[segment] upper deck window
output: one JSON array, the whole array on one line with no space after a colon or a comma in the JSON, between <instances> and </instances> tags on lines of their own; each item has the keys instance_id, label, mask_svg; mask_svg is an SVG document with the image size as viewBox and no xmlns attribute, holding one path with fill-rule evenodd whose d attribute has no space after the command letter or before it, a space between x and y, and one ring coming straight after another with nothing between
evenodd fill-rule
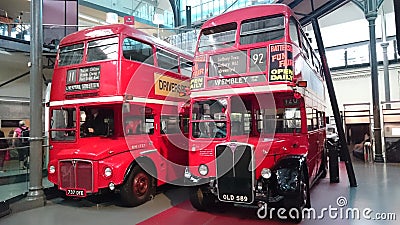
<instances>
[{"instance_id":1,"label":"upper deck window","mask_svg":"<svg viewBox=\"0 0 400 225\"><path fill-rule=\"evenodd\" d=\"M88 44L87 61L89 62L103 60L114 60L118 59L118 37L113 37L111 38L104 39L92 41L91 40Z\"/></svg>"},{"instance_id":2,"label":"upper deck window","mask_svg":"<svg viewBox=\"0 0 400 225\"><path fill-rule=\"evenodd\" d=\"M83 57L84 48L84 44L82 43L78 43L80 44L68 45L70 46L61 47L59 51L59 57L58 66L64 66L68 65L77 64L81 62Z\"/></svg>"},{"instance_id":3,"label":"upper deck window","mask_svg":"<svg viewBox=\"0 0 400 225\"><path fill-rule=\"evenodd\" d=\"M283 14L278 16L257 18L243 21L241 26L240 37L240 44L244 45L245 44L249 44L263 42L280 39L284 37L284 32L285 24Z\"/></svg>"},{"instance_id":4,"label":"upper deck window","mask_svg":"<svg viewBox=\"0 0 400 225\"><path fill-rule=\"evenodd\" d=\"M235 43L235 39L237 27L237 23L228 23L230 24L226 24L204 29L201 33L198 46L198 50L199 52L203 52L209 50L215 50L230 47Z\"/></svg>"},{"instance_id":5,"label":"upper deck window","mask_svg":"<svg viewBox=\"0 0 400 225\"><path fill-rule=\"evenodd\" d=\"M167 51L159 49L157 49L157 58L158 66L164 69L176 72L178 72L178 56Z\"/></svg>"},{"instance_id":6,"label":"upper deck window","mask_svg":"<svg viewBox=\"0 0 400 225\"><path fill-rule=\"evenodd\" d=\"M191 77L192 71L193 62L190 61L186 59L181 57L180 60L180 73L185 76L190 77Z\"/></svg>"},{"instance_id":7,"label":"upper deck window","mask_svg":"<svg viewBox=\"0 0 400 225\"><path fill-rule=\"evenodd\" d=\"M297 23L294 18L290 18L289 25L289 29L290 37L292 41L293 42L298 46L299 46L299 42L298 27Z\"/></svg>"},{"instance_id":8,"label":"upper deck window","mask_svg":"<svg viewBox=\"0 0 400 225\"><path fill-rule=\"evenodd\" d=\"M147 64L154 65L153 53L153 49L151 45L144 43L138 41L130 38L125 38L123 42L122 50L123 50L123 57L129 60L147 63Z\"/></svg>"}]
</instances>

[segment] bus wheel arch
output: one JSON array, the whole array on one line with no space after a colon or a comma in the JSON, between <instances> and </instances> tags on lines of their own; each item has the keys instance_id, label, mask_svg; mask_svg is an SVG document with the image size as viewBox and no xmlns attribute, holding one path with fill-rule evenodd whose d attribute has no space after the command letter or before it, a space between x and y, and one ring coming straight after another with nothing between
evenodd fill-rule
<instances>
[{"instance_id":1,"label":"bus wheel arch","mask_svg":"<svg viewBox=\"0 0 400 225\"><path fill-rule=\"evenodd\" d=\"M296 223L302 222L303 218L303 209L306 208L310 208L311 206L310 196L309 183L309 179L307 165L303 164L299 170L300 174L300 178L298 182L298 188L297 193L298 194L285 196L285 204L284 206L289 214L287 218L292 221ZM295 213L291 214L289 213L294 210Z\"/></svg>"},{"instance_id":2,"label":"bus wheel arch","mask_svg":"<svg viewBox=\"0 0 400 225\"><path fill-rule=\"evenodd\" d=\"M279 191L284 197L282 206L286 209L287 219L297 223L303 219L302 214L303 209L311 207L310 195L309 186L309 176L308 171L307 160L305 156L299 155L289 155L282 158L276 163L274 170L282 170L282 178L281 182L277 181L277 182L282 184L277 187L280 191ZM292 183L288 183L282 182L286 180L296 180L296 184ZM289 179L284 176L296 176Z\"/></svg>"},{"instance_id":3,"label":"bus wheel arch","mask_svg":"<svg viewBox=\"0 0 400 225\"><path fill-rule=\"evenodd\" d=\"M154 197L156 189L157 179L153 176L156 176L156 168L152 160L146 157L140 157L131 163L127 170L125 175L124 182L120 188L120 193L121 199L124 205L134 207L142 204Z\"/></svg>"}]
</instances>

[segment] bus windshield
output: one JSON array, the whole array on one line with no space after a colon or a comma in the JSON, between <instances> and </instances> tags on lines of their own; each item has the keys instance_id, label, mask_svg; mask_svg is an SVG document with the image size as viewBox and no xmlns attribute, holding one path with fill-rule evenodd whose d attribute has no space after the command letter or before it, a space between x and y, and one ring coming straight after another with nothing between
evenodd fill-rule
<instances>
[{"instance_id":1,"label":"bus windshield","mask_svg":"<svg viewBox=\"0 0 400 225\"><path fill-rule=\"evenodd\" d=\"M265 17L257 18L243 21L241 25L240 36L240 44L244 45L245 44L249 44L263 42L280 39L284 37L284 30L285 26L284 19L284 15L279 15L281 16Z\"/></svg>"},{"instance_id":2,"label":"bus windshield","mask_svg":"<svg viewBox=\"0 0 400 225\"><path fill-rule=\"evenodd\" d=\"M113 134L114 126L114 112L111 108L99 107L80 107L80 137L106 136L110 136Z\"/></svg>"},{"instance_id":3,"label":"bus windshield","mask_svg":"<svg viewBox=\"0 0 400 225\"><path fill-rule=\"evenodd\" d=\"M82 59L83 59L84 45L83 43L78 43L80 44L68 45L70 46L61 47L59 51L59 57L58 66L63 66L81 63Z\"/></svg>"},{"instance_id":4,"label":"bus windshield","mask_svg":"<svg viewBox=\"0 0 400 225\"><path fill-rule=\"evenodd\" d=\"M200 36L198 47L198 51L201 52L211 50L215 50L232 46L235 42L235 37L237 28L237 24L235 23L231 23L227 24L221 25L206 29L203 30Z\"/></svg>"},{"instance_id":5,"label":"bus windshield","mask_svg":"<svg viewBox=\"0 0 400 225\"><path fill-rule=\"evenodd\" d=\"M54 109L51 113L50 136L52 140L61 141L74 141L76 137L75 138L76 128L76 109L74 108L63 108L59 109Z\"/></svg>"},{"instance_id":6,"label":"bus windshield","mask_svg":"<svg viewBox=\"0 0 400 225\"><path fill-rule=\"evenodd\" d=\"M200 100L193 103L192 110L192 128L193 126L192 135L195 138L226 138L226 124L227 118L226 114L227 102L227 98L219 98L221 99Z\"/></svg>"},{"instance_id":7,"label":"bus windshield","mask_svg":"<svg viewBox=\"0 0 400 225\"><path fill-rule=\"evenodd\" d=\"M88 42L87 61L89 62L103 60L116 60L118 57L118 37L113 37L111 38L104 39L98 40L96 40Z\"/></svg>"}]
</instances>

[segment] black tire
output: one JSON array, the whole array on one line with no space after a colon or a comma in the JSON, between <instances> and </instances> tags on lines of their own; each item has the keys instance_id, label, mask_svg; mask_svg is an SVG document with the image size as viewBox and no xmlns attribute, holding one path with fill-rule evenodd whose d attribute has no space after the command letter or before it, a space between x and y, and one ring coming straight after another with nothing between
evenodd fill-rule
<instances>
[{"instance_id":1,"label":"black tire","mask_svg":"<svg viewBox=\"0 0 400 225\"><path fill-rule=\"evenodd\" d=\"M156 185L155 183L155 179L143 170L136 164L131 171L127 179L120 189L120 193L121 199L124 205L131 207L137 206L142 204L146 202L151 199L155 192Z\"/></svg>"},{"instance_id":2,"label":"black tire","mask_svg":"<svg viewBox=\"0 0 400 225\"><path fill-rule=\"evenodd\" d=\"M327 149L326 145L324 145L324 150L322 156L322 160L319 170L319 175L320 173L319 178L321 179L326 178L327 174L328 164L328 158L327 160L328 156Z\"/></svg>"},{"instance_id":3,"label":"black tire","mask_svg":"<svg viewBox=\"0 0 400 225\"><path fill-rule=\"evenodd\" d=\"M286 196L285 202L285 206L287 215L286 215L288 220L295 223L300 223L303 219L303 214L302 212L304 208L310 208L311 206L308 181L307 173L303 171L301 175L301 178L299 182L299 188L297 194L292 196Z\"/></svg>"},{"instance_id":4,"label":"black tire","mask_svg":"<svg viewBox=\"0 0 400 225\"><path fill-rule=\"evenodd\" d=\"M192 187L190 191L190 201L193 207L198 210L201 211L211 211L215 208L217 201L216 196L209 192L205 186L195 186L197 187Z\"/></svg>"}]
</instances>

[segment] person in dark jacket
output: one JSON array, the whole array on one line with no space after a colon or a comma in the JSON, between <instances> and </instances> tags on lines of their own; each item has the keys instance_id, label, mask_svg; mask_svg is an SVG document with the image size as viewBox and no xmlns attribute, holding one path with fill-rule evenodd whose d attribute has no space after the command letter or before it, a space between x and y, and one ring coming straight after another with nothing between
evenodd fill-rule
<instances>
[{"instance_id":1,"label":"person in dark jacket","mask_svg":"<svg viewBox=\"0 0 400 225\"><path fill-rule=\"evenodd\" d=\"M24 132L29 132L29 127L26 126L25 121L21 120L20 122L19 120L19 127L15 129L13 137L13 147L16 147L18 151L19 158L20 164L20 169L27 169L29 160L29 143L28 138L24 136Z\"/></svg>"},{"instance_id":2,"label":"person in dark jacket","mask_svg":"<svg viewBox=\"0 0 400 225\"><path fill-rule=\"evenodd\" d=\"M86 135L90 136L105 135L106 133L106 129L104 121L104 117L101 114L97 108L91 108L90 111L90 116L89 114L86 118L86 122L82 125Z\"/></svg>"}]
</instances>

